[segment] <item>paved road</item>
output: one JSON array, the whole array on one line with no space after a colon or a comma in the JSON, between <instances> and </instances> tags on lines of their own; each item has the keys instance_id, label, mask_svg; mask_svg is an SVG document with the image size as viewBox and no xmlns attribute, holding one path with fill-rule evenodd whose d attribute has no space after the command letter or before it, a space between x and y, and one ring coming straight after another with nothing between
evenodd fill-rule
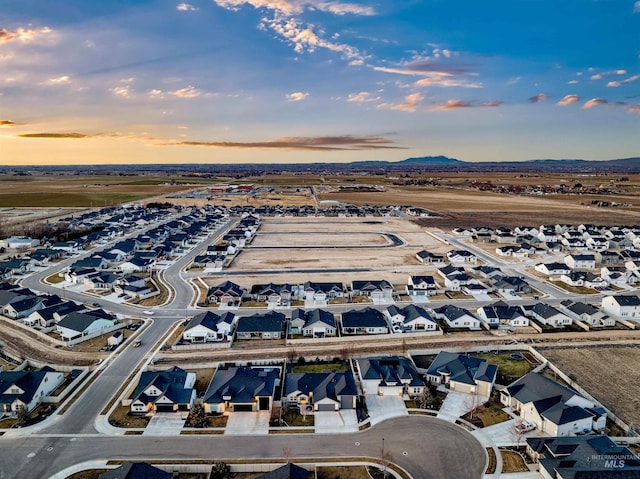
<instances>
[{"instance_id":1,"label":"paved road","mask_svg":"<svg viewBox=\"0 0 640 479\"><path fill-rule=\"evenodd\" d=\"M104 459L207 459L282 458L284 448L290 448L293 457L315 458L328 460L347 457L362 457L379 458L383 437L386 452L390 453L394 462L406 470L416 479L480 479L486 463L486 455L483 447L469 432L455 425L435 418L417 415L386 421L359 433L339 435L275 435L254 437L205 435L197 436L151 437L145 436L35 436L20 438L0 438L0 479L45 478L74 464L86 461Z\"/></svg>"}]
</instances>

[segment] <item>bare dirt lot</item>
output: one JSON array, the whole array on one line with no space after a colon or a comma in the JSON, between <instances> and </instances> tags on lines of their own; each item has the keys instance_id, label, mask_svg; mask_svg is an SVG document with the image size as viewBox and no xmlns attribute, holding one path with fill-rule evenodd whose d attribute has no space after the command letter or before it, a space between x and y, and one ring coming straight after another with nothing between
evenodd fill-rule
<instances>
[{"instance_id":1,"label":"bare dirt lot","mask_svg":"<svg viewBox=\"0 0 640 479\"><path fill-rule=\"evenodd\" d=\"M353 248L330 248L316 249L312 248L244 249L225 273L247 272L246 276L234 274L230 279L226 274L209 276L205 279L210 286L229 279L244 287L266 282L301 283L308 281L337 281L347 282L364 279L385 279L394 283L406 284L407 275L434 272L436 267L421 266L414 254L423 249L441 253L447 252L450 248L437 240L411 221L397 218L388 218L378 221L348 218L308 218L304 220L280 218L274 219L266 218L252 245L290 245L311 244L319 246L353 246ZM389 240L380 233L392 233L407 244L399 247L389 246ZM332 273L331 269L365 269L366 271ZM264 271L275 271L283 273L255 274ZM307 272L292 272L292 270L310 270Z\"/></svg>"},{"instance_id":2,"label":"bare dirt lot","mask_svg":"<svg viewBox=\"0 0 640 479\"><path fill-rule=\"evenodd\" d=\"M327 191L319 195L320 200L332 200L359 205L410 205L427 209L443 216L434 218L422 218L416 221L425 226L445 227L496 226L538 225L549 223L562 223L579 224L585 222L601 224L633 224L639 216L637 212L591 207L580 204L583 200L578 197L559 198L510 195L471 190L422 187L390 187L384 192L347 192Z\"/></svg>"},{"instance_id":3,"label":"bare dirt lot","mask_svg":"<svg viewBox=\"0 0 640 479\"><path fill-rule=\"evenodd\" d=\"M578 384L627 423L640 424L640 369L638 365L640 361L640 349L635 346L626 346L622 347L599 347L559 349L551 349L540 351L543 355L566 374L575 379Z\"/></svg>"}]
</instances>

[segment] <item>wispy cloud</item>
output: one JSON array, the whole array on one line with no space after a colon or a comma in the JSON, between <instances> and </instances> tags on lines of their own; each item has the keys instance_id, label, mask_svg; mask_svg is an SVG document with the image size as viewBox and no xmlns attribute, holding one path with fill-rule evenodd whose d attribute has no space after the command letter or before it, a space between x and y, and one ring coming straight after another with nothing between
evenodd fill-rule
<instances>
[{"instance_id":1,"label":"wispy cloud","mask_svg":"<svg viewBox=\"0 0 640 479\"><path fill-rule=\"evenodd\" d=\"M343 136L299 137L286 137L260 142L236 142L218 141L214 142L202 141L184 141L168 143L166 145L214 147L223 148L268 149L329 151L339 150L343 151L389 149L405 149L405 147L395 145L393 141L383 137L377 136L361 136L345 135Z\"/></svg>"},{"instance_id":2,"label":"wispy cloud","mask_svg":"<svg viewBox=\"0 0 640 479\"><path fill-rule=\"evenodd\" d=\"M584 109L589 109L598 106L603 105L608 103L608 101L604 99L600 98L595 98L587 101L586 101L582 107Z\"/></svg>"},{"instance_id":3,"label":"wispy cloud","mask_svg":"<svg viewBox=\"0 0 640 479\"><path fill-rule=\"evenodd\" d=\"M377 106L378 109L388 109L398 111L411 112L415 112L420 104L424 98L420 93L413 93L405 96L402 102L396 104L392 103L383 103Z\"/></svg>"},{"instance_id":4,"label":"wispy cloud","mask_svg":"<svg viewBox=\"0 0 640 479\"><path fill-rule=\"evenodd\" d=\"M203 93L197 89L193 86L189 85L189 86L172 91L166 92L170 95L180 98L185 98L187 99L199 97Z\"/></svg>"},{"instance_id":5,"label":"wispy cloud","mask_svg":"<svg viewBox=\"0 0 640 479\"><path fill-rule=\"evenodd\" d=\"M336 1L332 2L316 2L309 0L213 0L220 6L232 10L236 10L245 5L250 5L257 9L277 10L288 15L300 14L306 9L323 11L338 15L352 14L357 15L368 16L375 15L375 11L372 7L351 3L345 3Z\"/></svg>"},{"instance_id":6,"label":"wispy cloud","mask_svg":"<svg viewBox=\"0 0 640 479\"><path fill-rule=\"evenodd\" d=\"M109 89L110 92L116 96L123 98L132 98L133 96L133 92L132 88L128 85L123 85L125 86L117 86Z\"/></svg>"},{"instance_id":7,"label":"wispy cloud","mask_svg":"<svg viewBox=\"0 0 640 479\"><path fill-rule=\"evenodd\" d=\"M483 102L469 101L458 100L454 99L451 99L444 103L431 109L434 111L445 111L463 108L493 107L498 107L504 103L500 101Z\"/></svg>"},{"instance_id":8,"label":"wispy cloud","mask_svg":"<svg viewBox=\"0 0 640 479\"><path fill-rule=\"evenodd\" d=\"M49 79L43 82L43 85L47 85L51 86L67 84L71 82L71 77L67 75L62 75L64 76L54 77Z\"/></svg>"},{"instance_id":9,"label":"wispy cloud","mask_svg":"<svg viewBox=\"0 0 640 479\"><path fill-rule=\"evenodd\" d=\"M378 96L373 96L370 92L362 91L357 93L352 93L348 95L347 100L349 102L361 103L378 101L381 98Z\"/></svg>"},{"instance_id":10,"label":"wispy cloud","mask_svg":"<svg viewBox=\"0 0 640 479\"><path fill-rule=\"evenodd\" d=\"M196 7L188 3L183 3L185 2L181 3L176 6L176 10L181 11L195 11L199 10L198 7Z\"/></svg>"},{"instance_id":11,"label":"wispy cloud","mask_svg":"<svg viewBox=\"0 0 640 479\"><path fill-rule=\"evenodd\" d=\"M634 10L633 8L634 13L640 13L640 1L636 1L634 5Z\"/></svg>"},{"instance_id":12,"label":"wispy cloud","mask_svg":"<svg viewBox=\"0 0 640 479\"><path fill-rule=\"evenodd\" d=\"M528 102L531 103L537 103L546 101L548 98L549 97L545 94L541 93L533 96L528 99Z\"/></svg>"},{"instance_id":13,"label":"wispy cloud","mask_svg":"<svg viewBox=\"0 0 640 479\"><path fill-rule=\"evenodd\" d=\"M353 14L363 16L371 16L376 14L375 10L371 7L367 6L350 3L330 2L321 2L317 4L314 4L312 8L315 8L321 11L328 12L338 15Z\"/></svg>"},{"instance_id":14,"label":"wispy cloud","mask_svg":"<svg viewBox=\"0 0 640 479\"><path fill-rule=\"evenodd\" d=\"M608 88L609 87L619 87L625 84L634 82L640 79L640 75L634 75L632 76L627 78L623 80L617 81L611 81L607 83Z\"/></svg>"},{"instance_id":15,"label":"wispy cloud","mask_svg":"<svg viewBox=\"0 0 640 479\"><path fill-rule=\"evenodd\" d=\"M14 122L9 120L0 120L0 127L10 127L15 126L18 124Z\"/></svg>"},{"instance_id":16,"label":"wispy cloud","mask_svg":"<svg viewBox=\"0 0 640 479\"><path fill-rule=\"evenodd\" d=\"M636 104L634 105L630 105L626 108L628 112L632 113L636 113L640 114L640 104Z\"/></svg>"},{"instance_id":17,"label":"wispy cloud","mask_svg":"<svg viewBox=\"0 0 640 479\"><path fill-rule=\"evenodd\" d=\"M477 75L477 73L470 70L468 66L464 65L435 62L430 57L419 57L413 60L389 67L385 66L376 66L372 68L376 71L409 76L421 76L422 78L414 82L414 86L419 87L439 86L446 87L482 88L482 83L468 81L467 77Z\"/></svg>"},{"instance_id":18,"label":"wispy cloud","mask_svg":"<svg viewBox=\"0 0 640 479\"><path fill-rule=\"evenodd\" d=\"M14 30L0 29L0 44L6 42L15 41L24 42L24 43L33 41L41 37L52 33L51 28L44 26L46 27L30 28L23 28L21 27Z\"/></svg>"},{"instance_id":19,"label":"wispy cloud","mask_svg":"<svg viewBox=\"0 0 640 479\"><path fill-rule=\"evenodd\" d=\"M627 71L623 69L620 69L616 70L612 70L599 73L595 74L591 76L591 80L600 80L607 76L616 75L626 75Z\"/></svg>"},{"instance_id":20,"label":"wispy cloud","mask_svg":"<svg viewBox=\"0 0 640 479\"><path fill-rule=\"evenodd\" d=\"M286 95L286 100L292 102L296 102L304 100L310 95L306 92L302 92L298 91L299 92L294 92Z\"/></svg>"},{"instance_id":21,"label":"wispy cloud","mask_svg":"<svg viewBox=\"0 0 640 479\"><path fill-rule=\"evenodd\" d=\"M580 97L578 95L572 94L571 95L567 95L560 100L556 103L559 106L566 106L570 104L575 103L580 101Z\"/></svg>"},{"instance_id":22,"label":"wispy cloud","mask_svg":"<svg viewBox=\"0 0 640 479\"><path fill-rule=\"evenodd\" d=\"M79 139L88 138L101 135L92 135L74 132L66 133L59 133L44 132L40 133L26 133L17 135L18 137L25 138L39 138L62 139Z\"/></svg>"}]
</instances>

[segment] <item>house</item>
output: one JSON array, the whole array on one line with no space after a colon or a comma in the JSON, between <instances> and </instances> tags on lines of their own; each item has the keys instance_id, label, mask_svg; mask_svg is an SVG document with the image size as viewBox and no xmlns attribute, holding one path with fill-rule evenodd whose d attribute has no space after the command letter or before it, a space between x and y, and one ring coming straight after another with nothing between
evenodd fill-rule
<instances>
[{"instance_id":1,"label":"house","mask_svg":"<svg viewBox=\"0 0 640 479\"><path fill-rule=\"evenodd\" d=\"M470 394L476 394L480 396L486 397L490 396L497 376L498 366L487 363L487 360L467 355L441 351L436 357L427 370L426 375L427 382L434 385L446 385L450 390Z\"/></svg>"},{"instance_id":2,"label":"house","mask_svg":"<svg viewBox=\"0 0 640 479\"><path fill-rule=\"evenodd\" d=\"M447 253L447 259L451 262L456 262L473 263L477 262L478 258L470 252L466 250L452 250Z\"/></svg>"},{"instance_id":3,"label":"house","mask_svg":"<svg viewBox=\"0 0 640 479\"><path fill-rule=\"evenodd\" d=\"M96 315L93 310L88 312L72 312L68 314L56 324L56 329L63 341L68 341L83 336L88 336L105 332L116 325L117 321L116 317L104 317L101 315Z\"/></svg>"},{"instance_id":4,"label":"house","mask_svg":"<svg viewBox=\"0 0 640 479\"><path fill-rule=\"evenodd\" d=\"M606 315L599 309L592 305L570 300L563 300L561 304L564 310L567 314L575 319L586 323L593 327L615 326L615 319Z\"/></svg>"},{"instance_id":5,"label":"house","mask_svg":"<svg viewBox=\"0 0 640 479\"><path fill-rule=\"evenodd\" d=\"M22 236L15 236L7 238L0 240L0 247L11 249L26 249L36 247L40 244L40 240Z\"/></svg>"},{"instance_id":6,"label":"house","mask_svg":"<svg viewBox=\"0 0 640 479\"><path fill-rule=\"evenodd\" d=\"M506 328L525 327L529 325L529 319L523 315L522 310L518 307L514 306L510 306L500 300L498 302L488 305L480 307L477 311L477 316L491 328Z\"/></svg>"},{"instance_id":7,"label":"house","mask_svg":"<svg viewBox=\"0 0 640 479\"><path fill-rule=\"evenodd\" d=\"M87 308L83 305L78 304L72 301L62 301L61 303L46 307L33 312L27 317L29 324L36 325L42 328L48 328L55 325L55 323L59 321L69 313L79 311L83 311Z\"/></svg>"},{"instance_id":8,"label":"house","mask_svg":"<svg viewBox=\"0 0 640 479\"><path fill-rule=\"evenodd\" d=\"M501 293L523 293L527 294L532 292L532 288L527 281L519 277L515 276L504 276L496 281L493 286Z\"/></svg>"},{"instance_id":9,"label":"house","mask_svg":"<svg viewBox=\"0 0 640 479\"><path fill-rule=\"evenodd\" d=\"M227 368L217 368L204 396L204 408L207 413L242 412L271 411L275 389L279 374L278 369L255 368L249 367L231 367Z\"/></svg>"},{"instance_id":10,"label":"house","mask_svg":"<svg viewBox=\"0 0 640 479\"><path fill-rule=\"evenodd\" d=\"M386 357L361 358L356 361L359 376L361 380L362 389L364 394L383 396L403 396L417 397L422 394L426 386L412 362L407 358L399 356L389 356Z\"/></svg>"},{"instance_id":11,"label":"house","mask_svg":"<svg viewBox=\"0 0 640 479\"><path fill-rule=\"evenodd\" d=\"M217 304L230 306L235 305L240 305L242 298L246 291L236 284L230 281L225 281L224 283L210 288L207 293L207 304Z\"/></svg>"},{"instance_id":12,"label":"house","mask_svg":"<svg viewBox=\"0 0 640 479\"><path fill-rule=\"evenodd\" d=\"M306 410L321 411L337 411L341 409L355 409L358 392L354 377L351 370L338 371L311 373L287 373L283 395L283 401L288 408L297 407L302 411Z\"/></svg>"},{"instance_id":13,"label":"house","mask_svg":"<svg viewBox=\"0 0 640 479\"><path fill-rule=\"evenodd\" d=\"M194 316L187 324L183 332L182 338L184 342L199 343L226 341L230 341L233 335L235 323L236 323L235 315L231 312L226 312L220 315L209 311Z\"/></svg>"},{"instance_id":14,"label":"house","mask_svg":"<svg viewBox=\"0 0 640 479\"><path fill-rule=\"evenodd\" d=\"M127 462L116 468L103 473L99 475L99 479L171 479L174 477L173 473L167 472L143 462Z\"/></svg>"},{"instance_id":15,"label":"house","mask_svg":"<svg viewBox=\"0 0 640 479\"><path fill-rule=\"evenodd\" d=\"M433 253L426 250L422 250L416 253L417 259L423 264L443 264L445 261L445 257L442 255Z\"/></svg>"},{"instance_id":16,"label":"house","mask_svg":"<svg viewBox=\"0 0 640 479\"><path fill-rule=\"evenodd\" d=\"M0 415L4 414L13 415L17 414L21 410L31 411L42 402L43 397L47 396L54 392L64 381L64 373L55 370L47 366L39 370L30 371L26 370L20 371L0 371Z\"/></svg>"},{"instance_id":17,"label":"house","mask_svg":"<svg viewBox=\"0 0 640 479\"><path fill-rule=\"evenodd\" d=\"M271 283L265 284L254 285L251 290L250 295L253 300L262 303L267 303L271 306L277 306L288 307L291 301L292 297L293 286L288 284L276 284Z\"/></svg>"},{"instance_id":18,"label":"house","mask_svg":"<svg viewBox=\"0 0 640 479\"><path fill-rule=\"evenodd\" d=\"M564 260L565 264L572 269L595 269L595 256L592 254L572 254L566 256Z\"/></svg>"},{"instance_id":19,"label":"house","mask_svg":"<svg viewBox=\"0 0 640 479\"><path fill-rule=\"evenodd\" d=\"M256 479L307 479L309 472L305 469L299 466L292 463L288 463L280 467L257 477Z\"/></svg>"},{"instance_id":20,"label":"house","mask_svg":"<svg viewBox=\"0 0 640 479\"><path fill-rule=\"evenodd\" d=\"M522 419L535 425L539 432L553 436L564 436L600 430L606 426L606 411L599 405L583 397L576 392L538 373L530 372L503 389L500 394L500 400L502 404L517 411Z\"/></svg>"},{"instance_id":21,"label":"house","mask_svg":"<svg viewBox=\"0 0 640 479\"><path fill-rule=\"evenodd\" d=\"M444 323L450 328L461 328L473 330L480 330L480 321L470 312L467 309L458 307L453 305L446 305L434 310L437 319L444 320Z\"/></svg>"},{"instance_id":22,"label":"house","mask_svg":"<svg viewBox=\"0 0 640 479\"><path fill-rule=\"evenodd\" d=\"M419 275L409 277L406 289L406 293L411 296L430 296L438 294L438 286L433 276L427 275Z\"/></svg>"},{"instance_id":23,"label":"house","mask_svg":"<svg viewBox=\"0 0 640 479\"><path fill-rule=\"evenodd\" d=\"M342 313L342 324L341 331L343 335L374 334L385 334L389 333L388 324L383 314L378 310L371 308L366 308L361 310L353 310Z\"/></svg>"},{"instance_id":24,"label":"house","mask_svg":"<svg viewBox=\"0 0 640 479\"><path fill-rule=\"evenodd\" d=\"M571 268L564 263L552 262L554 263L541 263L536 265L534 269L539 272L548 276L559 276L564 274L568 274L571 272Z\"/></svg>"},{"instance_id":25,"label":"house","mask_svg":"<svg viewBox=\"0 0 640 479\"><path fill-rule=\"evenodd\" d=\"M583 287L595 289L606 289L609 283L601 277L589 272L574 271L568 274L565 274L560 277L560 281L571 286L579 287Z\"/></svg>"},{"instance_id":26,"label":"house","mask_svg":"<svg viewBox=\"0 0 640 479\"><path fill-rule=\"evenodd\" d=\"M26 318L34 312L40 309L44 308L43 299L41 296L28 296L23 298L14 300L3 306L2 313L6 316L13 319L19 319Z\"/></svg>"},{"instance_id":27,"label":"house","mask_svg":"<svg viewBox=\"0 0 640 479\"><path fill-rule=\"evenodd\" d=\"M292 315L289 324L289 334L301 334L306 337L320 338L327 337L334 337L337 333L337 327L335 318L332 312L320 309L316 309L307 311L299 308L292 311Z\"/></svg>"},{"instance_id":28,"label":"house","mask_svg":"<svg viewBox=\"0 0 640 479\"><path fill-rule=\"evenodd\" d=\"M387 308L384 313L392 324L394 331L400 332L409 331L413 332L422 331L434 331L438 330L437 323L425 309L415 305L411 304L403 308L393 305Z\"/></svg>"},{"instance_id":29,"label":"house","mask_svg":"<svg viewBox=\"0 0 640 479\"><path fill-rule=\"evenodd\" d=\"M618 318L629 319L633 319L640 318L640 297L633 295L628 296L614 295L610 296L605 296L602 300L601 307L604 312Z\"/></svg>"},{"instance_id":30,"label":"house","mask_svg":"<svg viewBox=\"0 0 640 479\"><path fill-rule=\"evenodd\" d=\"M392 284L385 280L374 280L370 281L353 281L351 285L352 296L360 296L372 299L373 300L392 300L393 298L394 288Z\"/></svg>"},{"instance_id":31,"label":"house","mask_svg":"<svg viewBox=\"0 0 640 479\"><path fill-rule=\"evenodd\" d=\"M626 447L620 446L607 436L602 435L596 436L585 436L557 437L531 437L526 439L526 448L528 456L539 464L539 475L545 479L592 479L604 478L636 479L640 478L640 461L634 453Z\"/></svg>"},{"instance_id":32,"label":"house","mask_svg":"<svg viewBox=\"0 0 640 479\"><path fill-rule=\"evenodd\" d=\"M505 276L504 273L498 268L486 265L477 266L472 268L472 271L476 274L486 279L491 279Z\"/></svg>"},{"instance_id":33,"label":"house","mask_svg":"<svg viewBox=\"0 0 640 479\"><path fill-rule=\"evenodd\" d=\"M536 303L531 310L531 316L543 325L547 325L555 328L567 326L572 324L572 318L564 314L554 307L544 303Z\"/></svg>"},{"instance_id":34,"label":"house","mask_svg":"<svg viewBox=\"0 0 640 479\"><path fill-rule=\"evenodd\" d=\"M342 283L320 283L307 281L303 287L305 301L313 304L317 306L322 306L326 305L328 301L338 298L344 298L344 287Z\"/></svg>"},{"instance_id":35,"label":"house","mask_svg":"<svg viewBox=\"0 0 640 479\"><path fill-rule=\"evenodd\" d=\"M264 314L255 314L251 316L242 317L237 320L236 334L237 339L278 339L282 338L284 329L285 317L282 313L272 311Z\"/></svg>"},{"instance_id":36,"label":"house","mask_svg":"<svg viewBox=\"0 0 640 479\"><path fill-rule=\"evenodd\" d=\"M132 414L142 414L162 412L189 411L194 404L196 397L195 384L196 374L188 372L176 366L165 371L147 371L142 373L140 379L129 400Z\"/></svg>"},{"instance_id":37,"label":"house","mask_svg":"<svg viewBox=\"0 0 640 479\"><path fill-rule=\"evenodd\" d=\"M461 291L462 287L474 284L478 284L477 280L471 276L465 273L459 273L455 274L452 274L446 277L445 276L444 285L446 290L451 291Z\"/></svg>"}]
</instances>

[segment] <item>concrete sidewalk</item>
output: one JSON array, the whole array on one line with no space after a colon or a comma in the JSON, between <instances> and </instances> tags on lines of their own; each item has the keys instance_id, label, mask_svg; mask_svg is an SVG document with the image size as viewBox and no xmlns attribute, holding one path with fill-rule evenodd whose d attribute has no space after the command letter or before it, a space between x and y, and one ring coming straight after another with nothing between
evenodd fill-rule
<instances>
[{"instance_id":1,"label":"concrete sidewalk","mask_svg":"<svg viewBox=\"0 0 640 479\"><path fill-rule=\"evenodd\" d=\"M472 409L474 405L482 405L490 399L486 396L478 396L474 397L473 395L454 391L448 391L447 395L437 415L438 418L452 422L455 422L459 417L464 415Z\"/></svg>"},{"instance_id":2,"label":"concrete sidewalk","mask_svg":"<svg viewBox=\"0 0 640 479\"><path fill-rule=\"evenodd\" d=\"M315 418L315 433L321 434L348 433L357 432L359 427L355 410L342 410L337 412L321 411L316 413Z\"/></svg>"}]
</instances>

